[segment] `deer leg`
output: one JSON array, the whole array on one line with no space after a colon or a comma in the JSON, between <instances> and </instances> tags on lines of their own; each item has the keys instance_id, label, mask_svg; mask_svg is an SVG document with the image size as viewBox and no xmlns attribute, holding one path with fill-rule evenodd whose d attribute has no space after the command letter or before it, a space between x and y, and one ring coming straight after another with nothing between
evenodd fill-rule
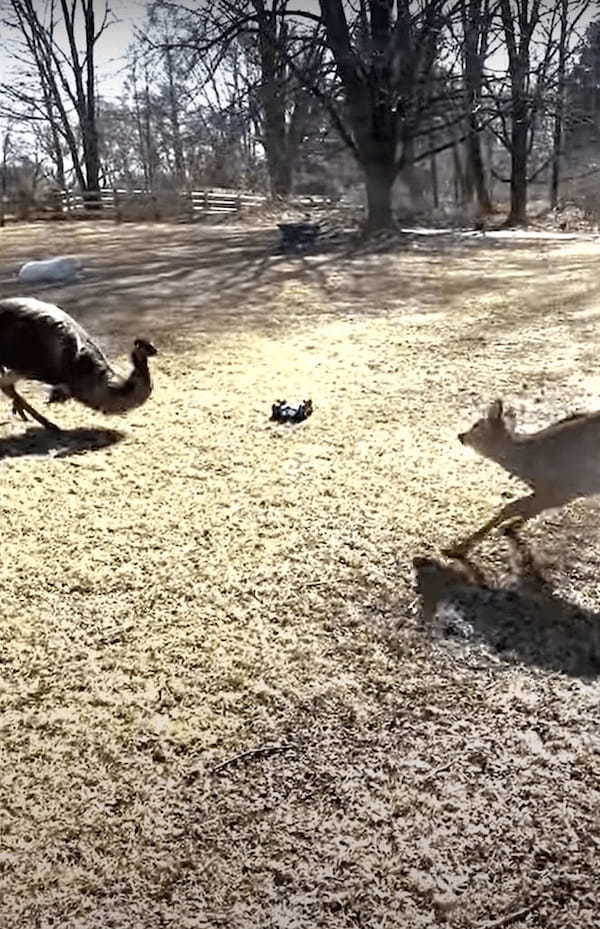
<instances>
[{"instance_id":1,"label":"deer leg","mask_svg":"<svg viewBox=\"0 0 600 929\"><path fill-rule=\"evenodd\" d=\"M509 542L512 566L515 578L523 588L527 587L533 595L544 594L551 597L553 593L551 586L536 563L533 554L526 543L520 536L514 523L501 527L500 532Z\"/></svg>"},{"instance_id":2,"label":"deer leg","mask_svg":"<svg viewBox=\"0 0 600 929\"><path fill-rule=\"evenodd\" d=\"M19 395L13 385L9 385L0 388L5 395L13 401L13 412L15 412L25 421L27 421L26 412L36 421L50 431L61 432L60 428L37 412L24 398Z\"/></svg>"},{"instance_id":3,"label":"deer leg","mask_svg":"<svg viewBox=\"0 0 600 929\"><path fill-rule=\"evenodd\" d=\"M494 528L504 523L515 522L522 524L552 506L553 502L547 498L542 499L533 494L526 497L520 498L507 504L494 516L473 533L444 550L443 553L449 557L465 555L476 543L480 541ZM561 503L566 502L562 499Z\"/></svg>"}]
</instances>

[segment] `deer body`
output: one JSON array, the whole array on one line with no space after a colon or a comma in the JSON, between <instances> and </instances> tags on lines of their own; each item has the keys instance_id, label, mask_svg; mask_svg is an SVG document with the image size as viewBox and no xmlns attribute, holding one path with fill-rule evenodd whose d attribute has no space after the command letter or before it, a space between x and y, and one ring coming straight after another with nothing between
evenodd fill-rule
<instances>
[{"instance_id":1,"label":"deer body","mask_svg":"<svg viewBox=\"0 0 600 929\"><path fill-rule=\"evenodd\" d=\"M494 461L515 477L519 478L532 489L532 495L510 502L480 528L451 547L449 554L464 554L493 528L509 521L525 522L547 509L559 507L575 499L600 494L600 412L572 415L532 434L516 433L512 416L504 412L501 400L497 400L489 406L486 417L480 420L467 432L458 436L462 444L471 447L482 456Z\"/></svg>"}]
</instances>

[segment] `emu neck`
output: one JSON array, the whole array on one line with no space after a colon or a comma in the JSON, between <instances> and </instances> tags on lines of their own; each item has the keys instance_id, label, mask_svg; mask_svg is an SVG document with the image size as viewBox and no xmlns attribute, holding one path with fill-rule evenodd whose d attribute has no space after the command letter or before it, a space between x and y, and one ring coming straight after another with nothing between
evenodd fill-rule
<instances>
[{"instance_id":1,"label":"emu neck","mask_svg":"<svg viewBox=\"0 0 600 929\"><path fill-rule=\"evenodd\" d=\"M131 357L133 366L128 376L124 378L108 368L100 378L94 378L92 382L88 382L84 385L77 385L72 391L73 395L79 400L88 406L108 414L116 414L123 413L140 406L147 400L152 391L152 384L148 364L145 357L139 357L135 351Z\"/></svg>"},{"instance_id":2,"label":"emu neck","mask_svg":"<svg viewBox=\"0 0 600 929\"><path fill-rule=\"evenodd\" d=\"M150 378L147 356L144 354L140 354L134 349L131 355L131 360L133 367L130 377L135 375L136 373L140 376L147 378Z\"/></svg>"}]
</instances>

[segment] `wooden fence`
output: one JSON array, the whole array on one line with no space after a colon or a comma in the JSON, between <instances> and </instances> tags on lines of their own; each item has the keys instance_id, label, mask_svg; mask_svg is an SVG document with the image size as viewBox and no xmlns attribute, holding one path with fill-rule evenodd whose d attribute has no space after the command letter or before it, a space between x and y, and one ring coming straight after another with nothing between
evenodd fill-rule
<instances>
[{"instance_id":1,"label":"wooden fence","mask_svg":"<svg viewBox=\"0 0 600 929\"><path fill-rule=\"evenodd\" d=\"M267 198L263 195L231 190L212 188L189 191L163 191L151 192L141 189L120 189L116 188L86 193L85 197L81 192L65 190L54 192L41 199L23 197L3 197L0 202L0 221L12 221L19 220L99 218L113 219L117 222L130 220L175 220L189 222L204 216L211 217L234 215L250 209L259 207L267 202Z\"/></svg>"},{"instance_id":2,"label":"wooden fence","mask_svg":"<svg viewBox=\"0 0 600 929\"><path fill-rule=\"evenodd\" d=\"M190 222L206 217L216 218L237 215L249 210L256 209L268 203L268 199L265 195L219 188L209 188L190 191L160 191L152 192L141 189L121 189L117 188L85 193L66 190L53 192L44 199L31 202L25 197L15 198L3 198L0 202L0 225L7 221L57 219L111 219L116 222L131 221L167 221ZM289 205L297 209L306 211L329 205L330 201L321 197L304 196L291 198Z\"/></svg>"},{"instance_id":3,"label":"wooden fence","mask_svg":"<svg viewBox=\"0 0 600 929\"><path fill-rule=\"evenodd\" d=\"M265 203L267 198L261 195L212 188L186 192L176 191L151 192L140 189L127 190L123 189L102 190L84 195L80 192L62 191L60 197L60 211L70 216L85 215L89 217L101 215L105 218L113 218L118 221L134 218L145 218L157 221L163 218L176 218L189 221L201 216L215 216L237 214L245 210L258 207Z\"/></svg>"}]
</instances>

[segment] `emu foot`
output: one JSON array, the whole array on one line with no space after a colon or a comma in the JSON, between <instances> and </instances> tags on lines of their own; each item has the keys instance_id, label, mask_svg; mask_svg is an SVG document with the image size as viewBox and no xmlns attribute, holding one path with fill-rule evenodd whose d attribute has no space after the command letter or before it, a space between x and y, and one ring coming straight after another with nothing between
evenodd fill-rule
<instances>
[{"instance_id":1,"label":"emu foot","mask_svg":"<svg viewBox=\"0 0 600 929\"><path fill-rule=\"evenodd\" d=\"M58 433L62 431L59 427L40 414L15 391L14 388L4 388L3 392L9 396L13 402L12 406L13 414L18 415L24 422L28 422L28 418L26 414L45 428L50 431Z\"/></svg>"}]
</instances>

